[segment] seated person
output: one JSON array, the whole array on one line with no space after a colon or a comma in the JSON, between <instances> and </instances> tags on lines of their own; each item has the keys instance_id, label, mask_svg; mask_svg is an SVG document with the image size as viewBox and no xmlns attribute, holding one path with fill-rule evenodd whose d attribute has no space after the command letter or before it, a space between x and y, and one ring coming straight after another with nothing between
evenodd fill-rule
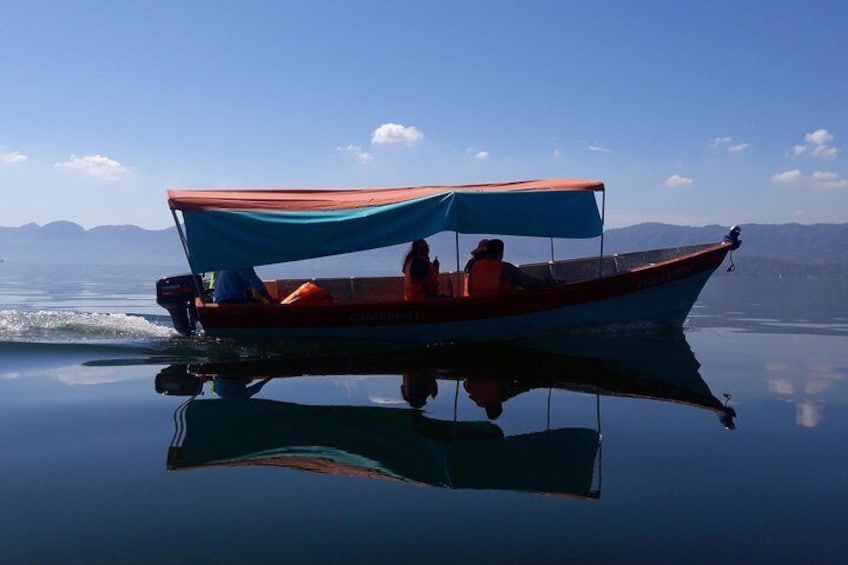
<instances>
[{"instance_id":1,"label":"seated person","mask_svg":"<svg viewBox=\"0 0 848 565\"><path fill-rule=\"evenodd\" d=\"M214 290L214 302L220 304L246 304L260 301L256 296L262 297L269 302L275 301L257 275L253 267L219 271Z\"/></svg>"},{"instance_id":2,"label":"seated person","mask_svg":"<svg viewBox=\"0 0 848 565\"><path fill-rule=\"evenodd\" d=\"M253 379L249 378L242 378L224 377L214 376L212 389L220 398L230 400L245 400L250 398L261 391L262 389L272 378L269 377L252 384Z\"/></svg>"},{"instance_id":3,"label":"seated person","mask_svg":"<svg viewBox=\"0 0 848 565\"><path fill-rule=\"evenodd\" d=\"M439 262L437 258L431 262L429 256L429 245L424 239L414 241L403 262L404 284L404 300L421 300L439 297Z\"/></svg>"},{"instance_id":4,"label":"seated person","mask_svg":"<svg viewBox=\"0 0 848 565\"><path fill-rule=\"evenodd\" d=\"M471 257L467 262L464 268L464 281L463 296L469 296L468 286L471 270L474 264L480 259L486 257L488 242L489 240L484 238L479 241L477 247L470 252Z\"/></svg>"},{"instance_id":5,"label":"seated person","mask_svg":"<svg viewBox=\"0 0 848 565\"><path fill-rule=\"evenodd\" d=\"M431 373L424 371L409 371L402 374L401 396L411 407L419 409L425 407L428 397L436 398L438 391L438 384L435 376Z\"/></svg>"},{"instance_id":6,"label":"seated person","mask_svg":"<svg viewBox=\"0 0 848 565\"><path fill-rule=\"evenodd\" d=\"M492 296L508 293L521 288L538 288L552 285L552 281L545 279L540 279L526 274L513 264L503 261L504 245L503 241L499 239L493 239L488 241L486 256L477 260L472 264L468 278L468 292L470 296Z\"/></svg>"},{"instance_id":7,"label":"seated person","mask_svg":"<svg viewBox=\"0 0 848 565\"><path fill-rule=\"evenodd\" d=\"M503 413L503 403L515 396L531 390L532 386L527 383L521 383L517 380L507 380L483 377L467 377L464 382L464 387L470 398L478 406L484 409L489 420L496 420Z\"/></svg>"}]
</instances>

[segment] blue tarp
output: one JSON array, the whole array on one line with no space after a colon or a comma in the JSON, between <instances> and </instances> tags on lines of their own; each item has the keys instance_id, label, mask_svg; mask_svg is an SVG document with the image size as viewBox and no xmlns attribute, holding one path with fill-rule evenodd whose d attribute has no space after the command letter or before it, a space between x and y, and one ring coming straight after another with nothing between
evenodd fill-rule
<instances>
[{"instance_id":1,"label":"blue tarp","mask_svg":"<svg viewBox=\"0 0 848 565\"><path fill-rule=\"evenodd\" d=\"M327 211L308 211L221 209L182 209L192 269L197 272L279 263L390 246L424 238L443 231L452 231L464 234L488 234L566 238L589 238L601 235L603 227L594 191L576 191L466 192L459 190L403 202L377 206Z\"/></svg>"}]
</instances>

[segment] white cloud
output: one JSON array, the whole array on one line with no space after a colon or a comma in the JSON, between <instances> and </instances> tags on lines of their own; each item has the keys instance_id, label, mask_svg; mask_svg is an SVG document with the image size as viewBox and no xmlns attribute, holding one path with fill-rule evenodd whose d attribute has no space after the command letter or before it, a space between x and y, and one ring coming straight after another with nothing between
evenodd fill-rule
<instances>
[{"instance_id":1,"label":"white cloud","mask_svg":"<svg viewBox=\"0 0 848 565\"><path fill-rule=\"evenodd\" d=\"M68 161L60 163L56 163L55 167L76 171L105 180L112 181L120 179L122 175L126 173L127 169L117 161L100 155L92 155L80 157L72 154Z\"/></svg>"},{"instance_id":2,"label":"white cloud","mask_svg":"<svg viewBox=\"0 0 848 565\"><path fill-rule=\"evenodd\" d=\"M480 151L475 154L474 158L477 160L487 160L489 157L489 153L486 151Z\"/></svg>"},{"instance_id":3,"label":"white cloud","mask_svg":"<svg viewBox=\"0 0 848 565\"><path fill-rule=\"evenodd\" d=\"M718 149L731 143L733 138L724 136L726 137L716 137L709 141L709 146L712 148Z\"/></svg>"},{"instance_id":4,"label":"white cloud","mask_svg":"<svg viewBox=\"0 0 848 565\"><path fill-rule=\"evenodd\" d=\"M815 171L812 175L813 179L817 181L824 182L832 181L837 180L839 176L837 173L831 172Z\"/></svg>"},{"instance_id":5,"label":"white cloud","mask_svg":"<svg viewBox=\"0 0 848 565\"><path fill-rule=\"evenodd\" d=\"M563 153L562 152L559 148L555 148L553 151L553 158L557 160L561 159L563 157Z\"/></svg>"},{"instance_id":6,"label":"white cloud","mask_svg":"<svg viewBox=\"0 0 848 565\"><path fill-rule=\"evenodd\" d=\"M0 163L21 163L27 161L27 156L16 151L10 153L0 154Z\"/></svg>"},{"instance_id":7,"label":"white cloud","mask_svg":"<svg viewBox=\"0 0 848 565\"><path fill-rule=\"evenodd\" d=\"M831 134L825 129L819 129L814 132L810 133L805 136L805 142L809 144L818 145L825 145L829 142L835 140L835 136Z\"/></svg>"},{"instance_id":8,"label":"white cloud","mask_svg":"<svg viewBox=\"0 0 848 565\"><path fill-rule=\"evenodd\" d=\"M371 144L399 144L412 145L423 138L423 134L413 126L408 126L392 123L385 123L374 130L371 140Z\"/></svg>"},{"instance_id":9,"label":"white cloud","mask_svg":"<svg viewBox=\"0 0 848 565\"><path fill-rule=\"evenodd\" d=\"M772 176L771 181L777 183L789 183L798 182L801 178L801 171L798 169L795 169L787 171L781 173L777 173Z\"/></svg>"},{"instance_id":10,"label":"white cloud","mask_svg":"<svg viewBox=\"0 0 848 565\"><path fill-rule=\"evenodd\" d=\"M848 188L848 179L842 178L839 173L828 171L816 171L809 175L804 174L798 168L773 175L771 181L777 183L800 183L809 188L824 190L832 190Z\"/></svg>"},{"instance_id":11,"label":"white cloud","mask_svg":"<svg viewBox=\"0 0 848 565\"><path fill-rule=\"evenodd\" d=\"M665 187L673 188L688 187L694 185L694 180L690 178L684 177L680 175L674 174L667 179L664 183Z\"/></svg>"},{"instance_id":12,"label":"white cloud","mask_svg":"<svg viewBox=\"0 0 848 565\"><path fill-rule=\"evenodd\" d=\"M796 156L807 154L816 157L832 158L837 156L839 152L839 148L833 147L828 144L835 140L835 136L831 134L825 129L820 129L811 133L805 134L804 145L795 145L793 151Z\"/></svg>"},{"instance_id":13,"label":"white cloud","mask_svg":"<svg viewBox=\"0 0 848 565\"><path fill-rule=\"evenodd\" d=\"M738 144L730 146L726 149L730 152L741 152L746 150L751 147L751 143L740 143L742 144Z\"/></svg>"},{"instance_id":14,"label":"white cloud","mask_svg":"<svg viewBox=\"0 0 848 565\"><path fill-rule=\"evenodd\" d=\"M361 146L349 144L350 145L337 147L337 150L347 154L351 156L363 164L370 164L374 159L373 155L363 150Z\"/></svg>"},{"instance_id":15,"label":"white cloud","mask_svg":"<svg viewBox=\"0 0 848 565\"><path fill-rule=\"evenodd\" d=\"M848 179L841 178L839 174L834 172L814 171L811 176L814 183L814 188L829 190L848 188Z\"/></svg>"},{"instance_id":16,"label":"white cloud","mask_svg":"<svg viewBox=\"0 0 848 565\"><path fill-rule=\"evenodd\" d=\"M399 398L394 398L378 396L370 396L369 399L370 402L377 405L397 405L406 404L406 402Z\"/></svg>"},{"instance_id":17,"label":"white cloud","mask_svg":"<svg viewBox=\"0 0 848 565\"><path fill-rule=\"evenodd\" d=\"M744 151L751 147L751 143L739 143L733 144L733 138L727 136L723 137L715 137L708 143L709 147L713 149L736 153Z\"/></svg>"},{"instance_id":18,"label":"white cloud","mask_svg":"<svg viewBox=\"0 0 848 565\"><path fill-rule=\"evenodd\" d=\"M607 148L594 145L589 145L587 148L589 151L611 153L612 152L611 150Z\"/></svg>"}]
</instances>

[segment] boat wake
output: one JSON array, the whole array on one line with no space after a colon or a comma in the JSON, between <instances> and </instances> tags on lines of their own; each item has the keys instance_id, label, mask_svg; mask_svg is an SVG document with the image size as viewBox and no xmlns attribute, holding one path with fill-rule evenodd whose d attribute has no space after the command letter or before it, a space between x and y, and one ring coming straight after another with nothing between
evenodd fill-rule
<instances>
[{"instance_id":1,"label":"boat wake","mask_svg":"<svg viewBox=\"0 0 848 565\"><path fill-rule=\"evenodd\" d=\"M172 338L177 335L171 327L157 323L149 318L140 315L113 313L86 313L67 311L22 311L0 310L0 341L13 342L98 342L131 341Z\"/></svg>"},{"instance_id":2,"label":"boat wake","mask_svg":"<svg viewBox=\"0 0 848 565\"><path fill-rule=\"evenodd\" d=\"M201 335L186 337L175 332L168 316L115 313L89 313L70 311L32 311L0 310L0 367L13 361L41 365L52 363L57 359L64 363L70 360L89 366L122 366L198 362L263 357L273 354L276 350L273 344L229 341L205 337Z\"/></svg>"}]
</instances>

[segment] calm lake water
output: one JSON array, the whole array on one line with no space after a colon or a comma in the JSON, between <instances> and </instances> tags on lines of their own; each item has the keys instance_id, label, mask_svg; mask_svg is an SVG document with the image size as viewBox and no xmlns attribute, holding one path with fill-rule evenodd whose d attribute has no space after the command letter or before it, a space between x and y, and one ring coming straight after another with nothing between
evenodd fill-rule
<instances>
[{"instance_id":1,"label":"calm lake water","mask_svg":"<svg viewBox=\"0 0 848 565\"><path fill-rule=\"evenodd\" d=\"M714 276L681 332L582 333L491 350L433 351L426 355L356 356L322 363L278 359L270 345L177 337L153 297L154 278L178 271L141 269L53 270L2 264L0 273L0 562L171 563L281 562L348 563L772 562L845 563L844 522L848 505L848 352L848 299L844 280L763 279L746 272L743 258L736 273Z\"/></svg>"}]
</instances>

